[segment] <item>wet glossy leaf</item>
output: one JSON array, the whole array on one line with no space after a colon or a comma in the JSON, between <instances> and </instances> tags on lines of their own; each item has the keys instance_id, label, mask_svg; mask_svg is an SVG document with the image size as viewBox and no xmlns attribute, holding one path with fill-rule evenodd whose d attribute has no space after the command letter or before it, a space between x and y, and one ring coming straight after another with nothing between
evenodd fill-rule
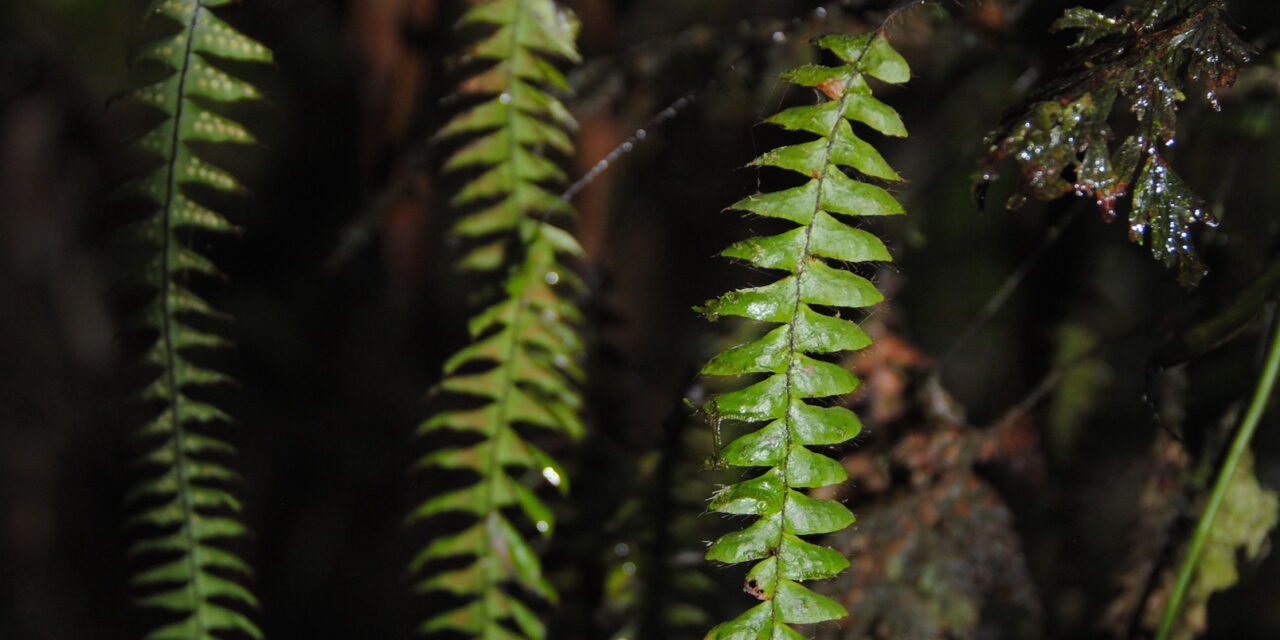
<instances>
[{"instance_id":1,"label":"wet glossy leaf","mask_svg":"<svg viewBox=\"0 0 1280 640\"><path fill-rule=\"evenodd\" d=\"M1187 287L1195 286L1207 271L1197 256L1191 236L1191 226L1204 221L1216 225L1204 204L1158 155L1150 155L1140 172L1134 187L1133 209L1130 218L1130 230L1132 239L1140 244L1148 243L1153 256L1164 264L1178 269L1180 283Z\"/></svg>"},{"instance_id":2,"label":"wet glossy leaf","mask_svg":"<svg viewBox=\"0 0 1280 640\"><path fill-rule=\"evenodd\" d=\"M813 623L842 618L846 615L844 608L838 603L826 597L816 593L790 580L782 579L779 583L774 600L779 617L785 622L799 624Z\"/></svg>"},{"instance_id":3,"label":"wet glossy leaf","mask_svg":"<svg viewBox=\"0 0 1280 640\"><path fill-rule=\"evenodd\" d=\"M759 517L745 529L722 535L705 553L709 560L732 563L760 560L745 577L744 591L765 602L710 631L707 639L792 639L801 637L787 625L831 620L845 615L840 605L797 584L795 580L829 578L848 566L848 561L835 551L802 540L798 536L834 532L853 523L853 514L833 500L809 498L795 489L838 484L848 477L841 464L807 447L845 442L859 434L858 418L844 407L811 405L807 400L837 398L854 390L859 381L841 366L816 356L866 347L871 341L855 322L833 313L836 308L861 308L876 304L883 297L870 281L842 267L847 264L890 260L883 242L837 216L883 216L903 213L901 205L884 188L850 177L847 171L884 180L901 180L874 147L854 134L854 119L890 136L906 134L895 112L872 98L862 73L890 82L903 82L910 76L905 61L878 35L825 37L818 43L850 63L839 67L804 66L783 75L794 83L815 88L829 99L816 105L790 108L764 121L817 138L766 152L752 163L796 172L810 179L803 186L747 197L730 208L791 222L797 226L772 236L750 238L731 245L721 253L782 274L771 284L732 291L706 303L700 310L709 320L731 315L776 324L761 336L716 355L702 370L703 375L729 376L753 374L738 389L722 393L703 405L712 419L764 424L725 445L720 459L732 466L767 468L752 478L719 489L710 501L710 510Z\"/></svg>"},{"instance_id":4,"label":"wet glossy leaf","mask_svg":"<svg viewBox=\"0 0 1280 640\"><path fill-rule=\"evenodd\" d=\"M1065 10L1064 15L1053 23L1051 30L1080 29L1077 40L1071 46L1077 48L1088 47L1101 38L1122 33L1124 26L1119 20L1083 7L1072 7Z\"/></svg>"},{"instance_id":5,"label":"wet glossy leaf","mask_svg":"<svg viewBox=\"0 0 1280 640\"><path fill-rule=\"evenodd\" d=\"M1205 84L1205 98L1214 109L1219 108L1215 90L1233 84L1237 71L1253 53L1227 22L1222 3L1141 3L1127 4L1120 13L1107 15L1079 7L1070 9L1053 25L1055 30L1080 29L1075 47L1083 49L1075 68L1050 81L1034 99L989 136L990 146L975 182L975 193L983 194L1005 159L1010 157L1019 167L1019 190L1010 201L1010 208L1020 206L1027 196L1049 200L1071 192L1093 198L1105 221L1116 218L1116 203L1131 192L1135 206L1129 216L1132 239L1136 242L1150 241L1153 256L1167 266L1176 267L1181 284L1193 287L1204 274L1188 232L1195 223L1211 221L1196 196L1169 169L1158 150L1174 143L1178 109L1197 81ZM1135 131L1115 151L1109 148L1112 136L1108 121L1119 96L1136 122Z\"/></svg>"},{"instance_id":6,"label":"wet glossy leaf","mask_svg":"<svg viewBox=\"0 0 1280 640\"><path fill-rule=\"evenodd\" d=\"M779 549L779 561L784 568L783 577L794 580L824 579L838 574L849 566L849 561L840 553L830 548L807 542L792 534L785 534Z\"/></svg>"}]
</instances>

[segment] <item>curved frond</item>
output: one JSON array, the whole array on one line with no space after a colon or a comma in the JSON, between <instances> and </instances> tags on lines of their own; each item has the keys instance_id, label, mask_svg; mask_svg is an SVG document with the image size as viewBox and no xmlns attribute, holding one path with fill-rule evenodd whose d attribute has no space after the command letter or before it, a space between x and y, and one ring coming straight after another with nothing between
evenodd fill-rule
<instances>
[{"instance_id":1,"label":"curved frond","mask_svg":"<svg viewBox=\"0 0 1280 640\"><path fill-rule=\"evenodd\" d=\"M258 606L256 598L236 580L249 574L249 565L221 545L247 534L237 517L241 504L228 489L237 477L220 462L235 449L209 430L231 420L222 409L201 398L198 390L234 383L225 373L198 363L191 352L230 347L229 340L208 329L208 320L223 317L189 288L190 275L221 276L215 265L190 245L191 232L227 233L236 228L221 215L200 204L186 189L192 184L223 191L238 190L239 184L230 174L200 158L192 143L251 143L254 138L243 126L201 105L259 98L256 88L217 68L218 59L271 62L271 51L233 28L209 10L227 0L158 0L148 12L173 24L176 30L139 50L135 57L169 69L162 79L129 92L128 100L162 111L164 120L131 143L130 150L159 161L149 173L124 188L125 193L145 200L152 208L150 214L123 230L126 237L149 250L151 258L136 276L136 283L154 291L133 324L156 336L143 355L144 363L158 374L140 395L158 413L136 432L145 449L136 462L148 475L132 488L126 499L135 511L128 524L140 533L128 553L148 565L131 578L140 593L139 606L171 612L174 620L145 636L155 640L209 640L243 634L261 639L261 631L242 611Z\"/></svg>"},{"instance_id":2,"label":"curved frond","mask_svg":"<svg viewBox=\"0 0 1280 640\"><path fill-rule=\"evenodd\" d=\"M716 512L755 516L749 527L722 536L707 550L706 559L726 563L755 562L746 575L744 590L763 602L711 630L706 640L777 640L802 637L788 625L829 621L846 615L842 605L801 585L799 581L831 578L850 564L842 554L803 537L842 530L855 520L846 507L831 500L810 498L798 489L838 484L848 478L841 464L809 448L846 442L859 434L860 422L853 412L825 401L852 392L859 382L849 371L828 361L830 354L867 347L871 339L854 323L831 309L874 306L883 297L870 281L840 267L845 263L891 260L883 243L871 233L851 227L851 218L903 214L903 209L891 194L860 176L890 181L901 180L873 147L855 133L854 121L889 136L907 135L895 111L873 97L865 77L898 84L910 79L908 66L879 33L859 36L829 35L817 42L846 64L833 67L810 65L788 71L783 78L799 86L812 87L827 98L819 104L789 108L765 120L770 124L816 136L813 140L768 151L751 163L796 172L809 180L799 187L747 197L730 208L796 223L794 228L773 236L752 238L731 245L721 254L785 274L769 285L732 291L706 303L701 312L710 320L734 315L776 325L759 338L726 350L704 365L703 375L752 377L758 380L740 389L713 397L702 408L712 419L764 424L724 446L720 458L730 466L764 468L762 474L718 490L708 505Z\"/></svg>"},{"instance_id":3,"label":"curved frond","mask_svg":"<svg viewBox=\"0 0 1280 640\"><path fill-rule=\"evenodd\" d=\"M459 145L447 159L442 170L468 177L451 202L465 213L452 230L469 247L459 262L461 269L487 274L499 283L486 306L470 320L471 342L446 362L440 388L468 407L440 412L420 424L418 434L449 430L471 442L430 451L414 467L470 470L474 483L424 501L409 516L411 521L450 511L475 516L474 525L436 539L420 551L409 568L419 574L432 561L471 558L465 566L427 574L418 585L419 591L445 591L465 598L465 604L422 622L420 632L455 631L474 638L542 638L546 634L537 616L509 587L514 586L547 602L557 596L543 575L538 556L520 529L532 529L549 536L555 524L550 508L519 478L533 474L566 491L565 473L551 457L521 437L520 428L540 428L576 437L582 434L579 357L583 347L576 327L580 312L561 292L579 288L576 277L561 261L581 252L572 236L547 221L548 216L569 214L569 207L551 190L567 177L549 153L571 154L573 118L551 91L568 87L555 63L576 62L576 18L550 0L489 0L471 5L457 25L485 33L465 50L464 61L488 64L459 85L460 96L477 102L441 128L436 139Z\"/></svg>"}]
</instances>

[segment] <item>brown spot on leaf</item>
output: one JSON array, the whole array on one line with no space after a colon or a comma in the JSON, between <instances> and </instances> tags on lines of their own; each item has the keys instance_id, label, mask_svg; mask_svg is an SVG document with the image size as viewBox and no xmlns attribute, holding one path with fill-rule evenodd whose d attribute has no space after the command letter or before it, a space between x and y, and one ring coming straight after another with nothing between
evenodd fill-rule
<instances>
[{"instance_id":1,"label":"brown spot on leaf","mask_svg":"<svg viewBox=\"0 0 1280 640\"><path fill-rule=\"evenodd\" d=\"M818 84L816 88L828 97L834 100L840 99L844 94L846 87L845 83L842 79L834 78L830 78Z\"/></svg>"}]
</instances>

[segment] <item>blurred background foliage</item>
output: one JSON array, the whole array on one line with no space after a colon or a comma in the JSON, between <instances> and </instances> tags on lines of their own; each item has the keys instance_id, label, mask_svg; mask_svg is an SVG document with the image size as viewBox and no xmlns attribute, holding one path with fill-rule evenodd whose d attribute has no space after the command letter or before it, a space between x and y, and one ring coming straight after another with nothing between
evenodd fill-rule
<instances>
[{"instance_id":1,"label":"blurred background foliage","mask_svg":"<svg viewBox=\"0 0 1280 640\"><path fill-rule=\"evenodd\" d=\"M854 568L821 588L847 604L852 620L812 630L821 638L1126 638L1146 633L1215 462L1253 384L1269 312L1254 304L1275 294L1280 230L1280 17L1267 2L1230 1L1227 12L1257 54L1213 110L1200 91L1187 91L1166 157L1221 224L1195 232L1207 276L1192 290L1128 240L1128 226L1101 222L1092 199L1067 197L1004 211L1015 184L997 181L982 212L970 193L986 133L1068 63L1075 35L1048 31L1073 1L987 0L922 4L893 21L890 37L912 64L913 82L880 95L902 113L912 137L884 142L887 158L909 181L900 193L911 215L876 226L898 260L875 278L890 298L863 324L878 342L847 362L865 381L851 400L867 422L867 434L839 453L854 480L827 490L847 500L861 522L828 542L851 554ZM449 270L447 186L431 177L440 160L428 137L449 115L455 3L432 0L279 0L232 5L222 16L277 52L274 69L238 68L269 100L232 110L264 143L257 151L220 158L252 191L221 206L246 230L242 238L208 241L230 280L201 292L235 317L238 445L263 630L276 637L406 637L415 617L404 562L417 542L400 517L425 490L408 479L409 435L444 358L464 340L466 283ZM782 91L777 72L809 59L814 35L873 29L891 3L879 1L576 0L586 64L572 74L581 174L674 101L691 97L577 196L591 351L587 442L552 452L570 463L575 484L546 563L564 601L550 620L560 638L693 638L749 601L735 572L702 564L703 543L730 526L700 514L719 473L712 453L720 436L690 414L682 399L715 391L694 386L694 372L734 326L703 324L689 308L752 276L711 256L757 224L720 211L771 177L740 167L783 135L753 124L803 94ZM120 399L128 388L112 290L119 277L105 240L119 219L106 194L137 171L119 149L144 121L109 99L137 82L123 61L142 36L142 3L37 0L0 4L0 638L134 637L139 629L127 605L122 496L129 479ZM1280 560L1266 554L1270 487L1280 486L1280 417L1267 415L1254 442L1256 480L1237 489L1253 508L1230 514L1240 531L1217 546L1215 581L1237 584L1194 612L1209 638L1274 638L1280 631ZM1225 311L1224 328L1197 343L1188 329ZM993 314L982 310L1015 271L1024 277Z\"/></svg>"}]
</instances>

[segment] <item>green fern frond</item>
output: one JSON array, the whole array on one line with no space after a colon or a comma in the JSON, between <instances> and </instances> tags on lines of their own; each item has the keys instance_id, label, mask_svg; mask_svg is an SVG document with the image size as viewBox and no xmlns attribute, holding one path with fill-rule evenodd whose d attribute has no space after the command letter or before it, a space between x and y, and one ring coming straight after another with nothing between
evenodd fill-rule
<instances>
[{"instance_id":1,"label":"green fern frond","mask_svg":"<svg viewBox=\"0 0 1280 640\"><path fill-rule=\"evenodd\" d=\"M452 230L470 246L459 262L461 269L489 274L501 282L491 303L469 321L472 342L447 360L439 389L469 403L469 408L440 412L419 425L418 435L444 430L467 435L473 444L445 447L420 457L414 467L471 470L474 484L426 500L409 515L410 522L447 512L475 515L476 522L459 533L441 536L418 552L409 569L419 575L431 561L473 557L469 565L428 574L417 586L420 592L443 591L466 598L466 604L426 620L418 629L423 633L451 630L476 638L544 638L546 629L528 605L507 589L511 584L552 603L557 595L543 575L537 554L511 516L522 512L534 529L547 536L555 526L551 510L519 477L535 472L560 489L567 490L564 470L550 456L523 438L516 425L559 432L575 438L582 434L579 357L583 347L576 328L581 314L559 291L581 286L561 261L582 251L570 234L546 221L549 214L570 214L569 207L550 188L568 178L548 152L573 153L569 133L576 125L565 107L550 91L568 88L555 62L577 62L575 17L549 0L492 0L473 4L458 21L458 28L485 28L486 34L464 51L464 61L490 64L460 85L459 95L480 101L451 120L436 134L439 141L465 140L446 160L443 170L473 175L452 198L453 206L468 211Z\"/></svg>"},{"instance_id":2,"label":"green fern frond","mask_svg":"<svg viewBox=\"0 0 1280 640\"><path fill-rule=\"evenodd\" d=\"M747 573L744 589L763 602L707 633L707 640L777 640L802 637L788 625L836 620L847 614L841 605L802 586L798 581L831 578L850 564L840 553L801 538L841 530L853 523L855 517L837 501L810 498L796 489L841 483L848 477L840 463L811 450L810 446L840 444L857 436L862 425L850 410L822 401L852 392L859 382L849 371L828 361L830 354L866 347L871 341L856 323L830 311L831 307L858 308L877 304L883 297L869 281L837 266L842 263L891 260L882 241L837 216L878 216L904 213L899 203L884 189L846 174L846 169L881 180L901 180L878 152L855 133L851 122L858 121L888 136L907 135L896 112L872 96L865 76L896 84L910 79L907 65L879 33L860 36L829 35L817 43L847 64L833 67L808 65L786 72L784 78L798 86L813 87L830 99L817 104L786 109L765 121L786 129L817 135L813 141L774 149L751 163L791 170L809 179L799 187L747 197L730 208L793 222L798 226L778 235L753 238L730 245L721 255L787 274L772 284L729 292L699 309L710 320L733 315L777 325L760 338L719 353L701 371L706 376L764 376L744 388L716 396L702 407L712 419L768 424L729 443L720 454L724 464L766 468L762 474L716 491L708 506L716 512L757 516L747 528L724 535L708 548L706 559L726 563L757 562Z\"/></svg>"},{"instance_id":3,"label":"green fern frond","mask_svg":"<svg viewBox=\"0 0 1280 640\"><path fill-rule=\"evenodd\" d=\"M228 0L160 0L147 12L175 22L179 29L139 50L135 59L154 62L170 70L163 79L130 92L127 99L163 112L165 119L130 145L132 151L160 161L152 171L123 190L154 207L148 216L124 229L124 235L149 250L151 258L137 274L135 283L155 292L135 318L135 325L156 335L142 357L145 364L159 373L140 396L159 413L136 433L146 449L136 463L151 474L133 487L125 499L136 511L128 523L140 536L129 550L130 557L157 560L133 576L132 584L146 594L138 599L139 606L172 612L177 619L148 633L148 640L212 640L227 633L262 637L260 630L240 609L257 607L257 599L232 577L249 575L248 564L219 544L245 536L246 530L237 518L241 503L226 489L237 477L218 461L235 450L207 429L231 420L221 408L199 398L198 390L232 383L230 376L192 360L192 351L230 347L229 340L207 329L207 320L223 317L188 287L189 275L220 276L216 266L189 246L191 231L225 233L236 228L221 215L199 204L185 189L192 184L230 192L240 186L229 173L199 158L191 143L251 143L254 139L243 126L200 105L258 98L258 90L214 66L219 58L270 63L271 51L237 31L209 10Z\"/></svg>"}]
</instances>

